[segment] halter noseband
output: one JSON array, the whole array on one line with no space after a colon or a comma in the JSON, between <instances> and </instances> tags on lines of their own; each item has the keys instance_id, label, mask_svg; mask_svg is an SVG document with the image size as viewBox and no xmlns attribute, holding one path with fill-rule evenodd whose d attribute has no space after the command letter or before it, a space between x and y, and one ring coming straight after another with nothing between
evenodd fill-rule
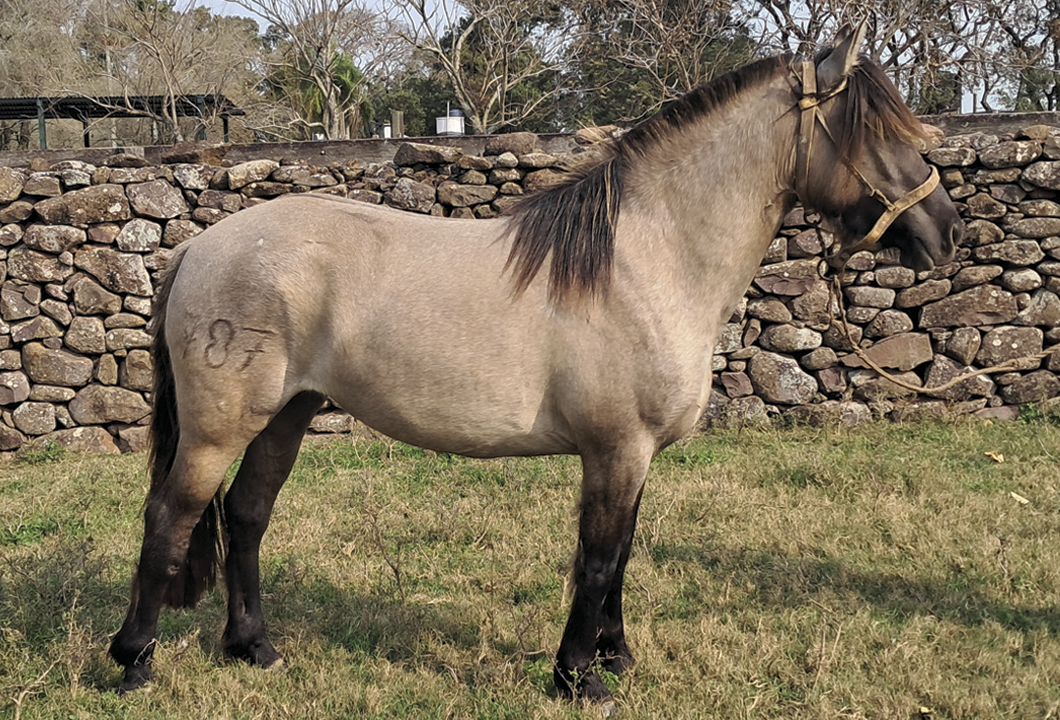
<instances>
[{"instance_id":1,"label":"halter noseband","mask_svg":"<svg viewBox=\"0 0 1060 720\"><path fill-rule=\"evenodd\" d=\"M818 122L835 145L835 139L823 114L819 112L820 104L846 90L848 82L847 76L827 93L818 94L815 64L811 60L801 64L801 96L798 103L800 111L800 134L796 148L796 186L801 185L804 191L808 187L810 162ZM851 256L875 244L894 221L905 211L930 195L939 184L939 175L935 166L930 166L929 178L920 185L893 201L877 188L853 165L848 164L848 168L869 191L870 196L882 203L886 209L866 235L848 248L841 249L828 258L829 265L840 268L844 266ZM800 199L806 204L805 193L800 191Z\"/></svg>"}]
</instances>

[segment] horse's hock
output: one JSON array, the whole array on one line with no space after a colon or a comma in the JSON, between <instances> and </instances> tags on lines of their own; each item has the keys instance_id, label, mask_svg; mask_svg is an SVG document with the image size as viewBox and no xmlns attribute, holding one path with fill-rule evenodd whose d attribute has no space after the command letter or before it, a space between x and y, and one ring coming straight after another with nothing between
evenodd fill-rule
<instances>
[{"instance_id":1,"label":"horse's hock","mask_svg":"<svg viewBox=\"0 0 1060 720\"><path fill-rule=\"evenodd\" d=\"M535 136L521 132L469 146L400 143L392 162L362 163L355 160L320 166L298 159L254 159L216 167L217 148L162 165L133 154L115 154L96 164L70 158L50 163L44 153L25 156L25 166L0 168L0 451L15 451L34 440L109 453L144 447L152 383L149 324L152 290L172 248L234 212L291 192L327 193L429 214L469 218L493 217L505 211L519 195L547 184L592 153L593 145L567 141L564 152L546 152ZM819 272L828 237L817 232L799 208L788 216L747 293L720 336L715 356L716 386L704 419L711 423L759 422L781 414L812 423L974 414L1014 419L1021 405L1060 396L1060 354L1043 353L1060 344L1060 128L1037 125L1009 134L978 133L948 137L928 154L969 227L955 262L918 275L884 252L855 254L840 277L847 325L836 319L836 301ZM937 387L966 372L1006 363L1005 372L974 376L931 396L909 387ZM332 410L318 417L313 428L324 433L349 430L351 419ZM853 349L856 343L875 364L905 381L899 385L882 376ZM585 143L607 137L607 132L584 132L576 140Z\"/></svg>"}]
</instances>

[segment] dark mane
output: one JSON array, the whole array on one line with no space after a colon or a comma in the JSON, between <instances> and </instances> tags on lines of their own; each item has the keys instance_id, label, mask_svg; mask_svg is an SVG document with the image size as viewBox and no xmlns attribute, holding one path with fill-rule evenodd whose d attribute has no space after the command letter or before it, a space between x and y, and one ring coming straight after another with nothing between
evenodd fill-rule
<instances>
[{"instance_id":1,"label":"dark mane","mask_svg":"<svg viewBox=\"0 0 1060 720\"><path fill-rule=\"evenodd\" d=\"M743 91L764 82L789 65L787 57L776 57L757 62L722 76L690 92L665 106L659 113L636 126L618 140L607 144L588 165L577 169L557 185L527 197L512 210L512 244L505 270L512 268L515 295L523 293L539 272L546 259L551 255L548 296L551 303L595 298L605 293L610 283L614 238L624 186L624 169L630 162L665 140L669 134L725 105Z\"/></svg>"},{"instance_id":2,"label":"dark mane","mask_svg":"<svg viewBox=\"0 0 1060 720\"><path fill-rule=\"evenodd\" d=\"M596 299L606 293L611 279L614 239L624 188L625 169L642 155L664 142L674 131L709 114L743 92L788 69L790 57L780 56L756 62L720 77L684 95L618 139L599 148L593 160L572 172L559 184L525 198L510 211L513 218L510 233L512 243L505 270L511 269L515 296L525 291L551 255L548 292L550 303ZM922 125L902 99L893 84L876 64L863 57L848 79L845 101L846 117L837 136L839 155L852 162L865 146L876 137L910 142L927 137Z\"/></svg>"}]
</instances>

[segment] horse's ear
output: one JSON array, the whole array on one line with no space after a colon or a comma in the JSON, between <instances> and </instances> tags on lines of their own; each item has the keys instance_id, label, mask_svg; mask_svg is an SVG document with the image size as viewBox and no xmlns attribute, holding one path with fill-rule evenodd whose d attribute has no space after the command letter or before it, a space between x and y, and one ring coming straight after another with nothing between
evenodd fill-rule
<instances>
[{"instance_id":1,"label":"horse's ear","mask_svg":"<svg viewBox=\"0 0 1060 720\"><path fill-rule=\"evenodd\" d=\"M865 22L861 21L855 26L846 25L841 28L834 42L831 52L817 66L818 84L818 92L825 93L833 89L845 78L850 74L858 61L858 55L865 38L867 27Z\"/></svg>"}]
</instances>

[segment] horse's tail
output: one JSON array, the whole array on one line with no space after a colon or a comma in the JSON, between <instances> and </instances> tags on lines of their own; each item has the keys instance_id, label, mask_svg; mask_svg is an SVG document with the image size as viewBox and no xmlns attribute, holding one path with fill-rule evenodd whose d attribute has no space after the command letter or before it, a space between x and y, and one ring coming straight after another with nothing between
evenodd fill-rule
<instances>
[{"instance_id":1,"label":"horse's tail","mask_svg":"<svg viewBox=\"0 0 1060 720\"><path fill-rule=\"evenodd\" d=\"M149 461L150 473L150 488L147 500L148 504L169 479L180 439L176 389L170 356L166 340L166 318L169 295L184 254L179 248L168 262L153 303L153 338L152 349L154 372L153 415L150 428L151 444ZM186 560L172 579L164 597L164 602L174 608L194 607L204 591L215 586L218 568L223 552L222 486L212 499L192 532Z\"/></svg>"}]
</instances>

